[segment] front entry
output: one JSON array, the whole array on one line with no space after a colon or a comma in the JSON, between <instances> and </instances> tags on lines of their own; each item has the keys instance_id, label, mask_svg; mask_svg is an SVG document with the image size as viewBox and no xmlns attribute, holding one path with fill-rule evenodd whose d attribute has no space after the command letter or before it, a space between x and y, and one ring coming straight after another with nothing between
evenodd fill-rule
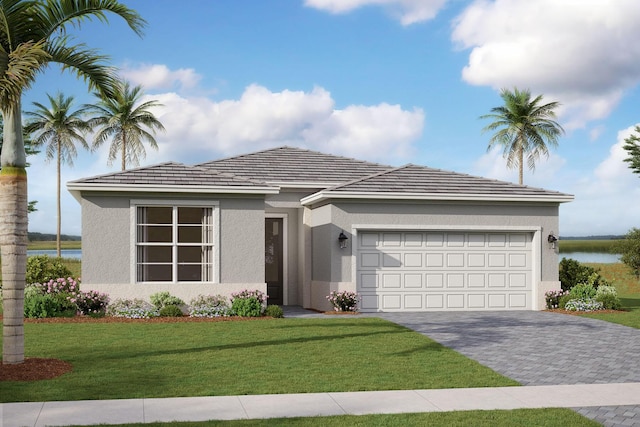
<instances>
[{"instance_id":1,"label":"front entry","mask_svg":"<svg viewBox=\"0 0 640 427\"><path fill-rule=\"evenodd\" d=\"M283 238L284 232L283 228L284 222L284 218L265 218L265 280L267 285L268 303L271 304L283 305L283 290L284 286L283 273Z\"/></svg>"}]
</instances>

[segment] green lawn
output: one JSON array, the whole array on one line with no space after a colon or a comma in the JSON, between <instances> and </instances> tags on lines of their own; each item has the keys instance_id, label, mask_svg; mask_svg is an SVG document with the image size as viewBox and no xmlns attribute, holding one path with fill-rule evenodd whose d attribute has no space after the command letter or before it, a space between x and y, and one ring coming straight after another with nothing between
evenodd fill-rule
<instances>
[{"instance_id":1,"label":"green lawn","mask_svg":"<svg viewBox=\"0 0 640 427\"><path fill-rule=\"evenodd\" d=\"M58 247L56 241L30 241L27 248L30 250L54 250ZM81 241L61 241L61 249L81 249Z\"/></svg>"},{"instance_id":2,"label":"green lawn","mask_svg":"<svg viewBox=\"0 0 640 427\"><path fill-rule=\"evenodd\" d=\"M273 426L292 427L304 426L315 427L377 427L438 426L458 427L471 426L480 427L519 426L523 427L538 426L595 426L601 426L596 422L588 419L569 409L546 408L538 409L497 410L491 411L471 411L428 413L345 416L267 419L226 421L154 423L142 424L127 424L118 426L161 427L269 427Z\"/></svg>"},{"instance_id":3,"label":"green lawn","mask_svg":"<svg viewBox=\"0 0 640 427\"><path fill-rule=\"evenodd\" d=\"M347 318L325 319L270 319L247 321L184 323L27 323L25 327L26 357L58 358L69 362L74 366L73 372L52 380L36 382L3 382L0 392L1 402L224 395L446 388L518 385L517 383L413 331L385 320L351 316Z\"/></svg>"},{"instance_id":4,"label":"green lawn","mask_svg":"<svg viewBox=\"0 0 640 427\"><path fill-rule=\"evenodd\" d=\"M586 264L596 268L603 277L614 284L618 291L623 307L627 311L615 313L597 313L597 312L582 314L582 316L595 318L636 328L640 329L640 282L623 263L599 264Z\"/></svg>"}]
</instances>

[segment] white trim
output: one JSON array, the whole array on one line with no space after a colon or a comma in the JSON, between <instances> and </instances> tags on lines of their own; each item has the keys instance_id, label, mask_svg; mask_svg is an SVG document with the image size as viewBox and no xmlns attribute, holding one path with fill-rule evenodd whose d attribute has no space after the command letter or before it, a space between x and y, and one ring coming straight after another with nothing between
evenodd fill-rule
<instances>
[{"instance_id":1,"label":"white trim","mask_svg":"<svg viewBox=\"0 0 640 427\"><path fill-rule=\"evenodd\" d=\"M368 192L328 191L320 191L301 199L301 204L304 205L320 202L330 199L358 199L393 200L431 200L454 201L487 201L494 202L498 201L519 202L555 202L560 203L573 201L575 196L561 194L557 195L518 195L510 194L506 195L490 194L456 194L428 193Z\"/></svg>"},{"instance_id":2,"label":"white trim","mask_svg":"<svg viewBox=\"0 0 640 427\"><path fill-rule=\"evenodd\" d=\"M219 202L216 200L191 200L169 199L164 200L160 199L130 199L130 283L134 285L139 284L188 284L192 283L203 284L220 283L220 222ZM180 282L173 280L169 282L137 282L137 264L136 266L137 250L136 240L137 232L137 216L136 212L138 206L199 207L212 208L213 224L213 243L214 247L213 262L213 274L212 281L208 282Z\"/></svg>"},{"instance_id":3,"label":"white trim","mask_svg":"<svg viewBox=\"0 0 640 427\"><path fill-rule=\"evenodd\" d=\"M283 305L288 305L288 292L289 288L288 277L288 213L266 212L265 214L265 218L279 218L283 219L283 242L282 251L283 273L283 290L282 288L283 296Z\"/></svg>"},{"instance_id":4,"label":"white trim","mask_svg":"<svg viewBox=\"0 0 640 427\"><path fill-rule=\"evenodd\" d=\"M351 230L352 239L351 246L351 256L352 274L353 282L357 289L357 245L358 231L377 231L396 230L410 231L414 230L425 231L461 231L472 232L476 231L487 232L495 231L498 232L524 232L533 234L531 251L532 261L531 272L532 288L531 293L532 303L531 310L539 310L538 299L539 283L541 279L542 269L542 227L538 226L500 226L480 225L476 226L454 225L400 225L378 224L353 224Z\"/></svg>"},{"instance_id":5,"label":"white trim","mask_svg":"<svg viewBox=\"0 0 640 427\"><path fill-rule=\"evenodd\" d=\"M66 183L68 191L78 200L80 200L80 192L85 191L124 192L178 193L231 194L278 194L281 188L269 186L219 186L197 185L178 185L146 184L104 184L76 183Z\"/></svg>"}]
</instances>

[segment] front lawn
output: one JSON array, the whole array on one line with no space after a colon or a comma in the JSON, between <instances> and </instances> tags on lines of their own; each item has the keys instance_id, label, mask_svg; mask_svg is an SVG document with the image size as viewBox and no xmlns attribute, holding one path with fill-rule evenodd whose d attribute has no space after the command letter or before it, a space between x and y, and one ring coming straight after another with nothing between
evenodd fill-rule
<instances>
[{"instance_id":1,"label":"front lawn","mask_svg":"<svg viewBox=\"0 0 640 427\"><path fill-rule=\"evenodd\" d=\"M607 281L612 282L618 291L624 312L610 313L606 313L590 312L582 315L586 317L595 318L640 329L640 281L633 275L625 264L621 263L614 263L612 264L586 264L599 270L599 272Z\"/></svg>"},{"instance_id":2,"label":"front lawn","mask_svg":"<svg viewBox=\"0 0 640 427\"><path fill-rule=\"evenodd\" d=\"M518 385L517 383L409 329L381 319L351 317L347 318L315 319L263 319L247 321L155 323L146 322L112 323L27 323L25 327L26 357L57 358L73 364L73 371L56 379L36 382L3 381L0 390L0 402L226 395L446 388Z\"/></svg>"}]
</instances>

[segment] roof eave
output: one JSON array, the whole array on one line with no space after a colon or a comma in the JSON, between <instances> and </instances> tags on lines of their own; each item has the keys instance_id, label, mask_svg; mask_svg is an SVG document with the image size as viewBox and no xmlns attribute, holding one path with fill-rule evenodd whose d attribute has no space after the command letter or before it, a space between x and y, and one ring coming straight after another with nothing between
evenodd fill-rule
<instances>
[{"instance_id":1,"label":"roof eave","mask_svg":"<svg viewBox=\"0 0 640 427\"><path fill-rule=\"evenodd\" d=\"M428 193L368 192L325 191L324 191L320 191L301 199L301 205L307 205L324 201L330 199L364 199L387 200L427 200L460 201L521 202L545 202L562 203L574 200L574 196L566 194L550 195L518 195L480 194L458 194Z\"/></svg>"},{"instance_id":2,"label":"roof eave","mask_svg":"<svg viewBox=\"0 0 640 427\"><path fill-rule=\"evenodd\" d=\"M195 193L218 194L277 194L281 191L278 187L270 186L218 186L196 185L169 185L147 184L121 184L117 185L111 184L85 183L75 183L71 182L67 184L67 189L79 202L81 197L80 193L84 191L117 192L137 192L166 193L184 193L191 194Z\"/></svg>"}]
</instances>

